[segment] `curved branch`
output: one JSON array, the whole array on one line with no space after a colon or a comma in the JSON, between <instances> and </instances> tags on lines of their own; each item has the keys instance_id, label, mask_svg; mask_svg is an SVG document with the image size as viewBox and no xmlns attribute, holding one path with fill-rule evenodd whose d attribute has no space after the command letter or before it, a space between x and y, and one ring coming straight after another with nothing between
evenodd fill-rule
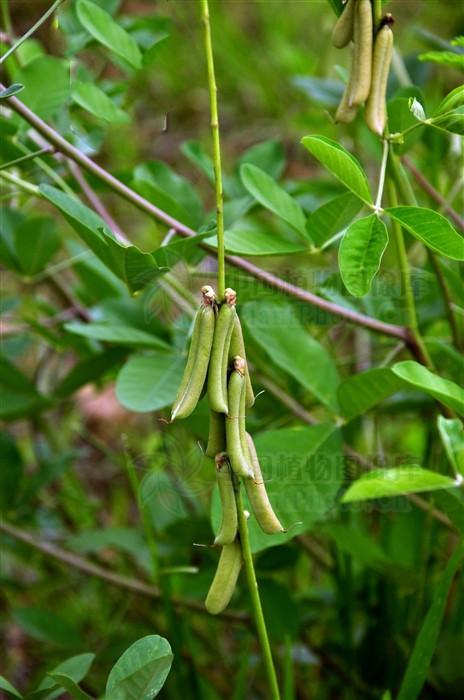
<instances>
[{"instance_id":1,"label":"curved branch","mask_svg":"<svg viewBox=\"0 0 464 700\"><path fill-rule=\"evenodd\" d=\"M197 235L195 231L160 209L123 183L72 145L17 98L12 97L7 100L10 107L26 121L60 152L102 181L111 189L142 211L156 218L185 237ZM407 344L413 354L417 357L416 349L406 328L384 322L326 300L304 289L285 281L269 272L263 270L241 257L226 255L228 263L286 295L293 297L354 324L367 328L375 332L402 340ZM216 253L215 249L202 243L202 247L212 254Z\"/></svg>"}]
</instances>

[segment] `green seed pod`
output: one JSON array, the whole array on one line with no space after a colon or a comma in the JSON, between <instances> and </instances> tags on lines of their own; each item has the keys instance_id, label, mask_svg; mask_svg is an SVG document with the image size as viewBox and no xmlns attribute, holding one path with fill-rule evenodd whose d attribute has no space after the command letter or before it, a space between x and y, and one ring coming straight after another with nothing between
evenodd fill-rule
<instances>
[{"instance_id":1,"label":"green seed pod","mask_svg":"<svg viewBox=\"0 0 464 700\"><path fill-rule=\"evenodd\" d=\"M229 361L231 362L235 356L241 356L246 361L246 357L245 348L242 329L239 317L236 314L229 350ZM248 365L246 365L246 407L250 408L254 405L255 398L250 376Z\"/></svg>"},{"instance_id":2,"label":"green seed pod","mask_svg":"<svg viewBox=\"0 0 464 700\"><path fill-rule=\"evenodd\" d=\"M353 66L354 58L352 53L352 60L349 79L344 91L342 98L336 112L335 117L335 122L349 123L353 121L357 115L358 109L357 105L350 105L350 100L353 87Z\"/></svg>"},{"instance_id":3,"label":"green seed pod","mask_svg":"<svg viewBox=\"0 0 464 700\"><path fill-rule=\"evenodd\" d=\"M216 467L216 473L222 509L222 519L220 527L214 541L214 545L225 545L233 543L236 538L238 525L237 510L231 471L227 454L223 452L216 455L215 459Z\"/></svg>"},{"instance_id":4,"label":"green seed pod","mask_svg":"<svg viewBox=\"0 0 464 700\"><path fill-rule=\"evenodd\" d=\"M204 301L195 318L192 340L184 373L173 406L171 416L171 422L178 418L186 418L193 412L201 395L206 378L213 341L215 325L215 312L213 306L204 292Z\"/></svg>"},{"instance_id":5,"label":"green seed pod","mask_svg":"<svg viewBox=\"0 0 464 700\"><path fill-rule=\"evenodd\" d=\"M205 452L206 456L214 458L219 453L225 451L226 447L225 422L224 414L210 410L209 415L209 428L208 441Z\"/></svg>"},{"instance_id":6,"label":"green seed pod","mask_svg":"<svg viewBox=\"0 0 464 700\"><path fill-rule=\"evenodd\" d=\"M226 608L229 603L235 589L242 563L242 556L240 546L237 542L223 546L219 560L217 569L212 583L205 601L205 607L210 614L219 614Z\"/></svg>"},{"instance_id":7,"label":"green seed pod","mask_svg":"<svg viewBox=\"0 0 464 700\"><path fill-rule=\"evenodd\" d=\"M242 446L241 433L243 429L243 423L245 418L243 414L243 401L245 393L244 360L237 356L234 360L234 369L231 374L228 387L228 394L229 412L225 419L226 429L226 437L227 451L233 471L239 476L245 478L252 478L253 474L252 470Z\"/></svg>"},{"instance_id":8,"label":"green seed pod","mask_svg":"<svg viewBox=\"0 0 464 700\"><path fill-rule=\"evenodd\" d=\"M365 112L366 123L370 130L381 137L385 129L387 118L386 94L388 79L393 52L393 33L389 25L385 24L378 33L374 44L373 66L371 88L367 102Z\"/></svg>"},{"instance_id":9,"label":"green seed pod","mask_svg":"<svg viewBox=\"0 0 464 700\"><path fill-rule=\"evenodd\" d=\"M227 375L229 348L236 315L235 304L235 291L227 289L226 292L226 300L221 306L216 325L210 363L208 373L208 400L210 408L218 413L223 413L227 414L228 410L227 399Z\"/></svg>"},{"instance_id":10,"label":"green seed pod","mask_svg":"<svg viewBox=\"0 0 464 700\"><path fill-rule=\"evenodd\" d=\"M285 531L273 509L268 496L263 479L258 457L254 443L251 435L247 433L248 450L250 455L254 476L253 480L245 480L245 487L252 510L260 527L265 533L270 534L281 533Z\"/></svg>"},{"instance_id":11,"label":"green seed pod","mask_svg":"<svg viewBox=\"0 0 464 700\"><path fill-rule=\"evenodd\" d=\"M372 67L373 27L372 7L370 0L357 0L354 15L354 33L353 37L354 45L352 89L349 101L349 106L358 105L366 101L370 92Z\"/></svg>"},{"instance_id":12,"label":"green seed pod","mask_svg":"<svg viewBox=\"0 0 464 700\"><path fill-rule=\"evenodd\" d=\"M340 49L345 47L349 43L353 36L354 9L355 5L355 0L347 0L345 6L334 27L332 34L332 42L333 46Z\"/></svg>"}]
</instances>

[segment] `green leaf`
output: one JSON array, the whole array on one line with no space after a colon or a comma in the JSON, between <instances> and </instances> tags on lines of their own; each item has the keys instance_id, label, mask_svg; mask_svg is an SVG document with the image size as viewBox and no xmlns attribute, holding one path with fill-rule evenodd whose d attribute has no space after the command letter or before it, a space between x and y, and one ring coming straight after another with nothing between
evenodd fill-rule
<instances>
[{"instance_id":1,"label":"green leaf","mask_svg":"<svg viewBox=\"0 0 464 700\"><path fill-rule=\"evenodd\" d=\"M61 111L69 96L70 88L70 66L68 61L51 56L41 56L19 70L15 77L21 83L25 86L21 99L34 112L44 119L48 119Z\"/></svg>"},{"instance_id":2,"label":"green leaf","mask_svg":"<svg viewBox=\"0 0 464 700\"><path fill-rule=\"evenodd\" d=\"M46 217L34 217L24 220L16 229L14 235L15 254L19 262L22 272L27 275L34 275L42 271L58 250L60 246L60 236L57 229L56 224L52 218Z\"/></svg>"},{"instance_id":3,"label":"green leaf","mask_svg":"<svg viewBox=\"0 0 464 700\"><path fill-rule=\"evenodd\" d=\"M458 419L448 419L440 415L437 420L440 437L451 465L455 473L464 476L464 427L462 422Z\"/></svg>"},{"instance_id":4,"label":"green leaf","mask_svg":"<svg viewBox=\"0 0 464 700\"><path fill-rule=\"evenodd\" d=\"M339 266L342 279L348 291L354 296L363 296L369 292L373 280L380 267L381 260L388 243L388 233L385 225L376 214L355 221L350 225L343 238L339 250Z\"/></svg>"},{"instance_id":5,"label":"green leaf","mask_svg":"<svg viewBox=\"0 0 464 700\"><path fill-rule=\"evenodd\" d=\"M250 256L287 255L306 252L307 248L279 237L274 234L258 230L248 230L233 229L225 232L225 246L228 253ZM210 245L217 248L217 237L215 235L204 242Z\"/></svg>"},{"instance_id":6,"label":"green leaf","mask_svg":"<svg viewBox=\"0 0 464 700\"><path fill-rule=\"evenodd\" d=\"M392 371L399 377L409 384L431 395L439 401L460 413L464 415L464 390L452 381L440 377L433 373L422 365L414 361L406 361L394 364Z\"/></svg>"},{"instance_id":7,"label":"green leaf","mask_svg":"<svg viewBox=\"0 0 464 700\"><path fill-rule=\"evenodd\" d=\"M13 615L15 620L26 633L35 639L51 643L61 647L72 646L81 643L80 636L77 629L62 617L52 611L34 607L15 608Z\"/></svg>"},{"instance_id":8,"label":"green leaf","mask_svg":"<svg viewBox=\"0 0 464 700\"><path fill-rule=\"evenodd\" d=\"M82 690L72 678L66 674L54 672L50 672L49 675L53 681L55 681L57 685L63 688L76 700L92 700L92 697Z\"/></svg>"},{"instance_id":9,"label":"green leaf","mask_svg":"<svg viewBox=\"0 0 464 700\"><path fill-rule=\"evenodd\" d=\"M8 432L0 431L0 462L2 465L0 472L0 511L4 511L14 506L18 496L20 486L23 476L24 467L22 457L12 436Z\"/></svg>"},{"instance_id":10,"label":"green leaf","mask_svg":"<svg viewBox=\"0 0 464 700\"><path fill-rule=\"evenodd\" d=\"M54 688L56 688L57 682L49 676L52 674L64 675L76 683L80 682L86 677L96 655L92 653L84 653L69 658L57 665L41 682L37 691L32 696L34 699L39 693L42 698L45 691L50 691ZM48 698L49 693L46 694Z\"/></svg>"},{"instance_id":11,"label":"green leaf","mask_svg":"<svg viewBox=\"0 0 464 700\"><path fill-rule=\"evenodd\" d=\"M455 260L464 260L464 238L458 234L446 218L437 212L425 208L408 206L386 208L385 212L403 226L416 238L421 241L429 248L443 255Z\"/></svg>"},{"instance_id":12,"label":"green leaf","mask_svg":"<svg viewBox=\"0 0 464 700\"><path fill-rule=\"evenodd\" d=\"M279 305L262 301L246 303L243 309L243 318L252 337L263 349L272 362L295 378L299 383L333 411L339 410L336 393L339 381L336 366L327 349L311 336L298 319L292 306L288 304Z\"/></svg>"},{"instance_id":13,"label":"green leaf","mask_svg":"<svg viewBox=\"0 0 464 700\"><path fill-rule=\"evenodd\" d=\"M455 109L442 115L433 118L431 125L438 127L452 133L456 133L462 135L464 134L464 107L460 107L459 109Z\"/></svg>"},{"instance_id":14,"label":"green leaf","mask_svg":"<svg viewBox=\"0 0 464 700\"><path fill-rule=\"evenodd\" d=\"M464 55L462 54L451 51L431 51L420 54L418 57L420 61L424 61L437 63L462 69L464 70Z\"/></svg>"},{"instance_id":15,"label":"green leaf","mask_svg":"<svg viewBox=\"0 0 464 700\"><path fill-rule=\"evenodd\" d=\"M75 321L64 325L66 330L81 336L125 346L146 347L170 350L170 346L163 340L152 334L128 325L113 323L83 323Z\"/></svg>"},{"instance_id":16,"label":"green leaf","mask_svg":"<svg viewBox=\"0 0 464 700\"><path fill-rule=\"evenodd\" d=\"M138 46L134 38L130 35L112 18L110 14L96 4L87 0L78 0L77 5L77 16L82 25L91 35L95 39L100 43L122 58L135 69L141 68L142 62L142 55Z\"/></svg>"},{"instance_id":17,"label":"green leaf","mask_svg":"<svg viewBox=\"0 0 464 700\"><path fill-rule=\"evenodd\" d=\"M126 650L113 667L109 675L106 686L106 700L150 700L158 695L169 673L172 664L173 656L170 645L167 640L157 635L149 635L137 641Z\"/></svg>"},{"instance_id":18,"label":"green leaf","mask_svg":"<svg viewBox=\"0 0 464 700\"><path fill-rule=\"evenodd\" d=\"M136 291L141 289L152 280L167 270L159 267L153 255L143 252L137 247L123 245L116 240L103 221L97 214L80 202L54 187L45 184L39 186L39 190L43 196L62 212L65 218L86 244L95 254L114 274L125 282L131 291Z\"/></svg>"},{"instance_id":19,"label":"green leaf","mask_svg":"<svg viewBox=\"0 0 464 700\"><path fill-rule=\"evenodd\" d=\"M243 184L248 192L264 207L268 209L284 220L298 232L306 242L308 239L308 235L306 231L306 218L302 208L271 176L256 166L250 163L244 163L240 169L240 173Z\"/></svg>"},{"instance_id":20,"label":"green leaf","mask_svg":"<svg viewBox=\"0 0 464 700\"><path fill-rule=\"evenodd\" d=\"M192 139L187 141L182 144L180 149L184 156L200 170L206 177L210 183L214 183L214 165L212 160L208 153L205 151L201 142Z\"/></svg>"},{"instance_id":21,"label":"green leaf","mask_svg":"<svg viewBox=\"0 0 464 700\"><path fill-rule=\"evenodd\" d=\"M282 144L276 140L268 140L257 144L248 149L239 159L238 164L238 172L243 164L248 163L252 164L256 166L267 173L276 180L280 178L285 168L285 156Z\"/></svg>"},{"instance_id":22,"label":"green leaf","mask_svg":"<svg viewBox=\"0 0 464 700\"><path fill-rule=\"evenodd\" d=\"M23 90L24 90L25 85L19 83L15 83L6 88L1 90L0 93L0 99L6 99L13 96L18 94L19 93Z\"/></svg>"},{"instance_id":23,"label":"green leaf","mask_svg":"<svg viewBox=\"0 0 464 700\"><path fill-rule=\"evenodd\" d=\"M398 695L396 700L414 700L418 697L427 678L428 670L437 645L448 598L454 577L464 557L464 546L461 542L449 560L440 582L435 587L433 593L433 600L415 643Z\"/></svg>"},{"instance_id":24,"label":"green leaf","mask_svg":"<svg viewBox=\"0 0 464 700\"><path fill-rule=\"evenodd\" d=\"M74 102L95 116L110 123L120 124L130 122L129 115L117 106L114 103L98 86L90 82L82 82L78 81L73 84L71 96Z\"/></svg>"},{"instance_id":25,"label":"green leaf","mask_svg":"<svg viewBox=\"0 0 464 700\"><path fill-rule=\"evenodd\" d=\"M7 693L8 697L18 698L16 699L22 700L23 696L19 692L7 679L0 675L0 690L1 690Z\"/></svg>"},{"instance_id":26,"label":"green leaf","mask_svg":"<svg viewBox=\"0 0 464 700\"><path fill-rule=\"evenodd\" d=\"M338 392L338 396L342 413L347 420L351 420L356 417L362 415L373 407L401 389L404 385L403 381L398 377L388 368L375 368L352 376L341 383Z\"/></svg>"},{"instance_id":27,"label":"green leaf","mask_svg":"<svg viewBox=\"0 0 464 700\"><path fill-rule=\"evenodd\" d=\"M446 96L441 102L435 112L435 116L442 115L460 107L464 106L464 85L459 85Z\"/></svg>"},{"instance_id":28,"label":"green leaf","mask_svg":"<svg viewBox=\"0 0 464 700\"><path fill-rule=\"evenodd\" d=\"M287 532L270 536L262 532L252 513L249 522L249 527L252 550L256 552L279 545L308 530L332 508L342 482L343 474L340 435L334 424L321 423L317 425L303 428L289 428L265 431L256 436L255 442L268 494L274 509L284 526L288 528ZM212 517L213 531L217 532L221 517L221 507L217 489L213 492ZM245 497L247 509L252 512ZM285 479L285 488L281 487ZM287 478L291 472L292 478Z\"/></svg>"},{"instance_id":29,"label":"green leaf","mask_svg":"<svg viewBox=\"0 0 464 700\"><path fill-rule=\"evenodd\" d=\"M120 364L127 354L126 348L114 347L110 347L102 352L96 353L84 359L75 365L59 382L54 389L54 396L61 398L69 396L86 384L92 383L101 378L116 366Z\"/></svg>"},{"instance_id":30,"label":"green leaf","mask_svg":"<svg viewBox=\"0 0 464 700\"><path fill-rule=\"evenodd\" d=\"M340 181L351 191L364 202L368 204L373 203L367 178L360 164L357 159L338 143L330 139L323 136L307 136L302 139L302 143L309 152L316 158Z\"/></svg>"},{"instance_id":31,"label":"green leaf","mask_svg":"<svg viewBox=\"0 0 464 700\"><path fill-rule=\"evenodd\" d=\"M0 418L9 420L27 416L40 410L48 405L48 401L45 397L38 393L34 385L11 363L5 358L0 358L0 393L2 397L2 401L0 401Z\"/></svg>"},{"instance_id":32,"label":"green leaf","mask_svg":"<svg viewBox=\"0 0 464 700\"><path fill-rule=\"evenodd\" d=\"M174 400L181 380L186 358L178 355L156 354L133 355L119 373L116 386L116 395L121 404L130 410L138 412L146 412L159 410L171 404Z\"/></svg>"},{"instance_id":33,"label":"green leaf","mask_svg":"<svg viewBox=\"0 0 464 700\"><path fill-rule=\"evenodd\" d=\"M361 201L350 193L346 193L327 202L310 214L307 220L306 228L308 233L315 245L319 247L332 237L347 227L352 221L362 207Z\"/></svg>"},{"instance_id":34,"label":"green leaf","mask_svg":"<svg viewBox=\"0 0 464 700\"><path fill-rule=\"evenodd\" d=\"M393 497L412 493L425 492L456 487L456 483L453 479L429 470L424 469L416 465L406 465L395 468L374 470L365 474L351 485L342 498L343 503L387 497Z\"/></svg>"}]
</instances>

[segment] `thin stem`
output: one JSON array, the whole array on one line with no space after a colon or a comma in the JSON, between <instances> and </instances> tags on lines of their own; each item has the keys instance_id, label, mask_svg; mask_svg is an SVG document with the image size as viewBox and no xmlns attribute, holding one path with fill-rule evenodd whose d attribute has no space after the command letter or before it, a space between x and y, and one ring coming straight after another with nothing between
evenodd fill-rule
<instances>
[{"instance_id":1,"label":"thin stem","mask_svg":"<svg viewBox=\"0 0 464 700\"><path fill-rule=\"evenodd\" d=\"M214 60L210 21L208 0L201 0L202 14L202 20L204 24L205 38L205 49L207 65L212 137L213 141L213 156L215 180L217 228L218 292L219 299L223 300L225 288L225 258L224 225L223 192L219 122L217 95L217 87L215 75Z\"/></svg>"},{"instance_id":2,"label":"thin stem","mask_svg":"<svg viewBox=\"0 0 464 700\"><path fill-rule=\"evenodd\" d=\"M25 155L15 159L11 161L0 165L0 171L5 170L20 164L24 162L38 157L42 155L53 153L53 149L48 146L37 151L29 153Z\"/></svg>"},{"instance_id":3,"label":"thin stem","mask_svg":"<svg viewBox=\"0 0 464 700\"><path fill-rule=\"evenodd\" d=\"M386 172L389 152L389 143L387 139L383 139L383 149L381 165L379 177L379 182L377 195L375 203L375 210L378 215L381 211L381 207L385 183Z\"/></svg>"},{"instance_id":4,"label":"thin stem","mask_svg":"<svg viewBox=\"0 0 464 700\"><path fill-rule=\"evenodd\" d=\"M374 0L373 3L373 9L374 27L374 31L377 32L382 16L382 0Z\"/></svg>"},{"instance_id":5,"label":"thin stem","mask_svg":"<svg viewBox=\"0 0 464 700\"><path fill-rule=\"evenodd\" d=\"M22 45L22 43L28 39L47 19L58 7L58 6L64 2L64 0L56 0L53 4L26 33L11 46L0 59L0 65L13 53Z\"/></svg>"},{"instance_id":6,"label":"thin stem","mask_svg":"<svg viewBox=\"0 0 464 700\"><path fill-rule=\"evenodd\" d=\"M160 590L157 586L152 586L140 580L123 576L104 568L81 556L63 549L54 544L40 540L31 534L1 519L0 524L0 531L20 541L41 553L89 575L103 580L112 585L159 600L163 597ZM171 597L174 607L185 608L204 615L209 615L201 602ZM222 619L227 619L232 622L248 623L248 618L245 613L239 612L224 611L220 615Z\"/></svg>"},{"instance_id":7,"label":"thin stem","mask_svg":"<svg viewBox=\"0 0 464 700\"><path fill-rule=\"evenodd\" d=\"M190 237L196 235L195 231L160 209L120 181L71 144L33 112L17 98L13 97L7 100L8 105L59 151L71 159L104 183L111 189L140 210L164 223L184 237ZM227 255L225 260L233 266L258 279L268 286L308 304L353 323L370 329L375 332L400 339L405 342L414 354L416 349L409 336L407 329L372 318L366 315L326 300L308 291L290 283L258 267L249 261L237 256ZM216 250L204 244L200 246L215 255Z\"/></svg>"},{"instance_id":8,"label":"thin stem","mask_svg":"<svg viewBox=\"0 0 464 700\"><path fill-rule=\"evenodd\" d=\"M0 178L7 182L16 186L22 191L35 196L40 196L39 188L35 186L19 177L5 171L0 171Z\"/></svg>"},{"instance_id":9,"label":"thin stem","mask_svg":"<svg viewBox=\"0 0 464 700\"><path fill-rule=\"evenodd\" d=\"M270 694L269 697L273 700L280 700L280 694L268 635L265 620L261 603L251 549L249 537L247 518L245 514L240 483L237 478L234 483L238 520L238 529L245 570L251 601L255 624L263 655L264 662Z\"/></svg>"},{"instance_id":10,"label":"thin stem","mask_svg":"<svg viewBox=\"0 0 464 700\"><path fill-rule=\"evenodd\" d=\"M12 35L12 26L8 3L10 0L1 0L1 6L0 4L2 20L3 27L7 35Z\"/></svg>"},{"instance_id":11,"label":"thin stem","mask_svg":"<svg viewBox=\"0 0 464 700\"><path fill-rule=\"evenodd\" d=\"M460 335L458 326L453 309L453 300L446 280L438 258L434 252L428 249L429 258L437 278L445 304L453 342L457 349L461 349Z\"/></svg>"}]
</instances>

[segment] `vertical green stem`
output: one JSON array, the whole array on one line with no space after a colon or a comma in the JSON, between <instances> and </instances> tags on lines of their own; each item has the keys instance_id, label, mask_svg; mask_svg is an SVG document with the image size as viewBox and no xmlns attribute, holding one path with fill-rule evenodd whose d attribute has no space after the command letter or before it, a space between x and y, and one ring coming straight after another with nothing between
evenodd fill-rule
<instances>
[{"instance_id":1,"label":"vertical green stem","mask_svg":"<svg viewBox=\"0 0 464 700\"><path fill-rule=\"evenodd\" d=\"M208 0L200 0L201 4L205 35L204 37L207 66L212 137L213 141L213 157L215 177L217 228L217 249L218 271L218 296L221 301L224 297L225 285L225 260L224 227L223 192L219 123L217 94L217 88L215 74L212 40Z\"/></svg>"},{"instance_id":2,"label":"vertical green stem","mask_svg":"<svg viewBox=\"0 0 464 700\"><path fill-rule=\"evenodd\" d=\"M12 38L12 25L9 10L8 4L9 0L0 0L1 4L0 6L2 19L2 23L4 31L8 35Z\"/></svg>"},{"instance_id":3,"label":"vertical green stem","mask_svg":"<svg viewBox=\"0 0 464 700\"><path fill-rule=\"evenodd\" d=\"M239 480L234 480L235 491L238 520L238 528L246 576L251 599L254 620L263 655L264 662L271 700L280 700L280 694L268 635L262 607L259 592L253 561L249 537L247 519L245 513Z\"/></svg>"},{"instance_id":4,"label":"vertical green stem","mask_svg":"<svg viewBox=\"0 0 464 700\"><path fill-rule=\"evenodd\" d=\"M375 34L378 30L381 18L382 18L382 0L373 0L373 8L374 28L374 32Z\"/></svg>"},{"instance_id":5,"label":"vertical green stem","mask_svg":"<svg viewBox=\"0 0 464 700\"><path fill-rule=\"evenodd\" d=\"M422 354L424 362L429 368L433 368L433 364L426 347L420 335L418 323L414 296L411 281L409 264L402 230L400 224L396 221L392 219L392 230L395 242L403 290L406 306L406 313L407 325L411 334ZM398 206L397 190L393 178L388 178L388 188L389 200L392 207Z\"/></svg>"}]
</instances>

